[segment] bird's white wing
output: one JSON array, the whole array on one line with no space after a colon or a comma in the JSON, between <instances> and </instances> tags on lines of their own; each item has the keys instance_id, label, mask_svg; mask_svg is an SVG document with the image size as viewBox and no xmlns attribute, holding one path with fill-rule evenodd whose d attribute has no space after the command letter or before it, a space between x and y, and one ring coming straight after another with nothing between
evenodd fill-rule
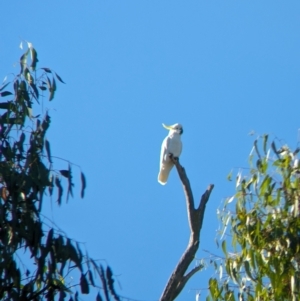
<instances>
[{"instance_id":1,"label":"bird's white wing","mask_svg":"<svg viewBox=\"0 0 300 301\"><path fill-rule=\"evenodd\" d=\"M167 126L163 124L164 127L169 130L169 134L168 135L163 141L161 149L160 162L160 169L158 177L158 182L164 185L167 183L168 177L170 172L174 165L169 156L171 154L175 157L179 157L181 153L182 149L181 135L183 132L182 126L179 124L175 124L172 126Z\"/></svg>"},{"instance_id":2,"label":"bird's white wing","mask_svg":"<svg viewBox=\"0 0 300 301\"><path fill-rule=\"evenodd\" d=\"M171 139L168 135L164 140L162 144L161 150L160 163L160 169L158 177L158 182L164 185L167 183L168 177L170 172L173 167L174 164L172 162L169 157L170 152L169 150L171 142Z\"/></svg>"},{"instance_id":3,"label":"bird's white wing","mask_svg":"<svg viewBox=\"0 0 300 301\"><path fill-rule=\"evenodd\" d=\"M163 185L165 185L167 182L169 174L174 165L171 161L169 157L170 151L170 147L172 144L172 138L169 136L167 136L164 140L162 144L161 150L160 161L160 169L158 177L158 182L162 184Z\"/></svg>"}]
</instances>

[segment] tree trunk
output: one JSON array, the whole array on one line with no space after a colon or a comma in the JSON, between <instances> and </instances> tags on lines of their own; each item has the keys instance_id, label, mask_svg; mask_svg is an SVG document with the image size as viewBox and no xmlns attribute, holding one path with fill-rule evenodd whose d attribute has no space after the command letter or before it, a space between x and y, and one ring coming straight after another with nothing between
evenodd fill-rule
<instances>
[{"instance_id":1,"label":"tree trunk","mask_svg":"<svg viewBox=\"0 0 300 301\"><path fill-rule=\"evenodd\" d=\"M213 191L214 185L210 184L202 196L198 208L195 208L193 195L191 189L189 180L186 174L185 170L180 164L178 159L171 156L171 158L177 169L181 182L182 182L186 200L188 219L191 233L190 234L190 239L187 248L180 259L177 265L172 273L162 294L159 301L173 301L180 293L190 278L197 272L202 268L202 266L198 266L187 272L188 267L195 258L195 256L200 244L200 234L202 226L206 204L208 202L212 189Z\"/></svg>"}]
</instances>

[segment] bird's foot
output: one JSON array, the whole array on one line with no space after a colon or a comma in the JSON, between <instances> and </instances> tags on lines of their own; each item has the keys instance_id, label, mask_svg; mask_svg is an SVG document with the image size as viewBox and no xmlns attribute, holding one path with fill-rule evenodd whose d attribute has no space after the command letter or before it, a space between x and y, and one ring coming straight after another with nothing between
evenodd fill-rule
<instances>
[{"instance_id":1,"label":"bird's foot","mask_svg":"<svg viewBox=\"0 0 300 301\"><path fill-rule=\"evenodd\" d=\"M175 156L171 153L170 152L169 157L171 160L172 161L179 162L179 158L177 157L173 157Z\"/></svg>"}]
</instances>

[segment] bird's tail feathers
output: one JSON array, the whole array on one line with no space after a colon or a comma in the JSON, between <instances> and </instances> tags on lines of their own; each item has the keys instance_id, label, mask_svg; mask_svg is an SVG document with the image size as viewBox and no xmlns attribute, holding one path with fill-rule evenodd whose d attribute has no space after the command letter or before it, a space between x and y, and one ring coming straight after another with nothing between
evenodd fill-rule
<instances>
[{"instance_id":1,"label":"bird's tail feathers","mask_svg":"<svg viewBox=\"0 0 300 301\"><path fill-rule=\"evenodd\" d=\"M167 182L169 174L173 166L173 164L169 164L167 165L161 166L160 171L158 177L158 182L163 185L165 185Z\"/></svg>"}]
</instances>

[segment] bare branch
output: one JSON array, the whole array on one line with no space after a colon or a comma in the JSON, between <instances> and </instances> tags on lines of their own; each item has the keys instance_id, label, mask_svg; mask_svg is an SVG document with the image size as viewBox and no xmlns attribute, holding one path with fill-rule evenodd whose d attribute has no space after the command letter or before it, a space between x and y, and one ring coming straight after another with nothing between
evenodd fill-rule
<instances>
[{"instance_id":1,"label":"bare branch","mask_svg":"<svg viewBox=\"0 0 300 301\"><path fill-rule=\"evenodd\" d=\"M194 199L193 194L191 189L189 180L187 176L184 168L180 165L179 160L178 158L173 158L171 155L171 159L176 167L178 173L181 181L183 185L184 192L185 194L186 200L188 203L188 209L194 209Z\"/></svg>"},{"instance_id":2,"label":"bare branch","mask_svg":"<svg viewBox=\"0 0 300 301\"><path fill-rule=\"evenodd\" d=\"M200 265L194 268L184 276L182 280L179 284L174 294L174 299L178 296L190 278L196 273L202 269L204 268L202 267L204 266Z\"/></svg>"},{"instance_id":3,"label":"bare branch","mask_svg":"<svg viewBox=\"0 0 300 301\"><path fill-rule=\"evenodd\" d=\"M187 209L188 218L191 232L190 235L190 239L188 245L186 249L170 277L159 301L173 301L177 297L184 287L189 279L198 271L203 267L201 266L197 267L193 269L185 275L186 272L189 266L194 259L200 243L200 232L202 227L205 209L207 203L209 199L211 192L214 187L214 184L209 185L207 189L202 196L199 205L197 209L195 209L193 196L189 180L186 174L185 170L180 164L178 158L174 158L171 154L170 158L176 167L178 173L183 186L183 189L185 194Z\"/></svg>"}]
</instances>

